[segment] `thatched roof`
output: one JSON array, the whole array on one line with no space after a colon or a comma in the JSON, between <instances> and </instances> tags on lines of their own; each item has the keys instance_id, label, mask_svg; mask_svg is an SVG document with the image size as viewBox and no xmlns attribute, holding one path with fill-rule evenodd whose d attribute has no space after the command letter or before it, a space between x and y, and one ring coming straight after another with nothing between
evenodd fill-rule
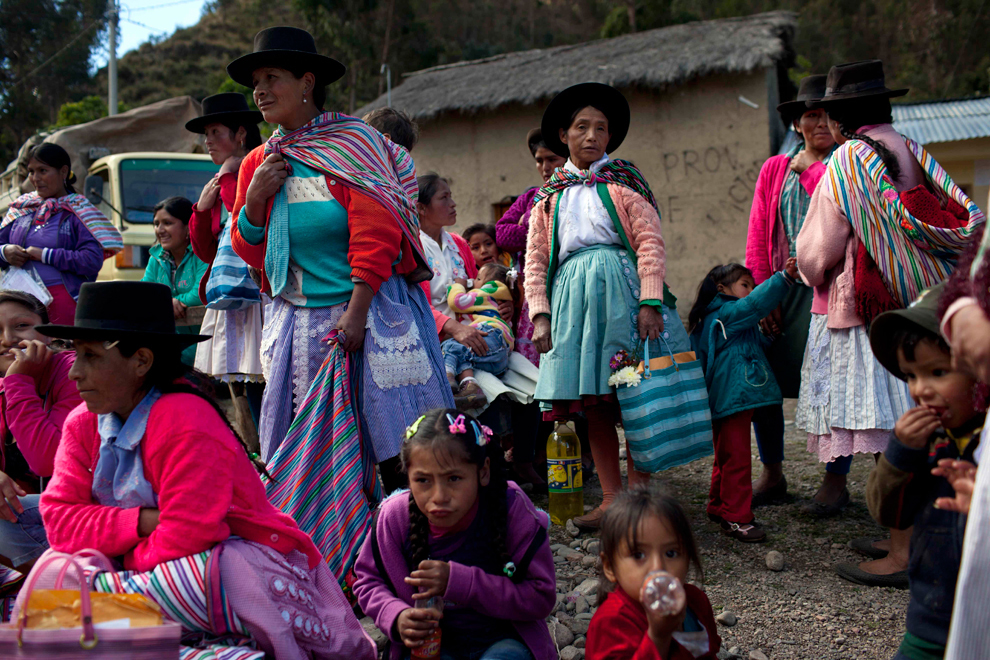
<instances>
[{"instance_id":1,"label":"thatched roof","mask_svg":"<svg viewBox=\"0 0 990 660\"><path fill-rule=\"evenodd\" d=\"M508 103L533 104L549 98L571 85L588 81L604 82L620 88L635 86L653 89L661 89L712 74L746 73L773 66L779 62L789 63L793 55L792 42L797 22L796 14L790 12L776 11L745 17L688 23L574 45L515 52L477 60L439 66L406 74L404 82L392 90L392 104L416 119L429 119L449 110L470 113L493 109ZM383 95L357 112L358 116L387 103Z\"/></svg>"}]
</instances>

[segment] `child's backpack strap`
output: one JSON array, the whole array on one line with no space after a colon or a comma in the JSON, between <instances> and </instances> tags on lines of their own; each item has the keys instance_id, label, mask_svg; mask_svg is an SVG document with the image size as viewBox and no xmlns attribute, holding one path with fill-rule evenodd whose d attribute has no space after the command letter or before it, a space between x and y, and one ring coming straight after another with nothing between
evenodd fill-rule
<instances>
[{"instance_id":1,"label":"child's backpack strap","mask_svg":"<svg viewBox=\"0 0 990 660\"><path fill-rule=\"evenodd\" d=\"M547 537L547 533L543 525L539 525L538 529L529 545L525 554L517 564L516 569L511 579L514 584L520 584L525 580L528 572L528 568L532 561L535 555L546 541Z\"/></svg>"}]
</instances>

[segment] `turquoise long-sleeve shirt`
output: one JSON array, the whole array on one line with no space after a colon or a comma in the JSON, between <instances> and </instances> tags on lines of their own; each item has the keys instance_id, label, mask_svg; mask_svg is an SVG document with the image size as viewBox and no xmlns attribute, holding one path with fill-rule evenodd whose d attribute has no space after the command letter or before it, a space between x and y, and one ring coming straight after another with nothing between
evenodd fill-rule
<instances>
[{"instance_id":1,"label":"turquoise long-sleeve shirt","mask_svg":"<svg viewBox=\"0 0 990 660\"><path fill-rule=\"evenodd\" d=\"M204 306L199 294L199 285L208 268L207 264L198 258L189 246L180 264L176 265L170 253L165 252L161 245L154 245L150 251L150 259L141 281L146 281L164 284L170 288L172 296L188 307ZM192 367L195 358L196 344L183 350L182 361ZM178 334L199 334L200 326L180 326L175 329Z\"/></svg>"}]
</instances>

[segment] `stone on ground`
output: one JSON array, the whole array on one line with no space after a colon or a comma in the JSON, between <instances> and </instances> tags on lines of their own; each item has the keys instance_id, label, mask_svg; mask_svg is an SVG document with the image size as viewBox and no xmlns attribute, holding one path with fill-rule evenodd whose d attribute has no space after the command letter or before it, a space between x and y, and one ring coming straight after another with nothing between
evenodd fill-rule
<instances>
[{"instance_id":1,"label":"stone on ground","mask_svg":"<svg viewBox=\"0 0 990 660\"><path fill-rule=\"evenodd\" d=\"M766 554L766 565L769 570L778 572L783 570L785 564L783 555L779 551L771 550Z\"/></svg>"},{"instance_id":2,"label":"stone on ground","mask_svg":"<svg viewBox=\"0 0 990 660\"><path fill-rule=\"evenodd\" d=\"M717 623L730 627L735 625L738 621L737 616L733 613L729 611L724 611L717 615L716 618Z\"/></svg>"}]
</instances>

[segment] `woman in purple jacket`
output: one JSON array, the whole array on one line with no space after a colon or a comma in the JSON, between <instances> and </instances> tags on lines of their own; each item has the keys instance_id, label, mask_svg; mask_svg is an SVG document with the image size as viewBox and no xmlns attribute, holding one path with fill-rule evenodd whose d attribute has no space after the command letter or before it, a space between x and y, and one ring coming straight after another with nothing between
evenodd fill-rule
<instances>
[{"instance_id":1,"label":"woman in purple jacket","mask_svg":"<svg viewBox=\"0 0 990 660\"><path fill-rule=\"evenodd\" d=\"M497 461L500 450L498 443L490 443L491 430L455 409L436 409L422 416L409 429L401 450L402 465L409 478L410 489L385 500L356 562L354 592L362 609L391 640L390 660L398 660L417 647L435 643L439 628L440 659L473 657L479 660L556 660L557 652L544 621L556 604L554 563L547 536L548 516L536 509L518 486L503 479Z\"/></svg>"},{"instance_id":2,"label":"woman in purple jacket","mask_svg":"<svg viewBox=\"0 0 990 660\"><path fill-rule=\"evenodd\" d=\"M28 160L28 175L36 191L20 197L11 206L0 230L0 267L14 266L34 270L54 300L47 306L51 323L69 325L74 323L76 301L81 283L95 280L104 260L104 248L79 214L99 224L110 240L120 242L120 237L103 215L81 195L76 194L72 184L76 177L71 173L69 156L63 148L51 143L42 143L33 149Z\"/></svg>"}]
</instances>

